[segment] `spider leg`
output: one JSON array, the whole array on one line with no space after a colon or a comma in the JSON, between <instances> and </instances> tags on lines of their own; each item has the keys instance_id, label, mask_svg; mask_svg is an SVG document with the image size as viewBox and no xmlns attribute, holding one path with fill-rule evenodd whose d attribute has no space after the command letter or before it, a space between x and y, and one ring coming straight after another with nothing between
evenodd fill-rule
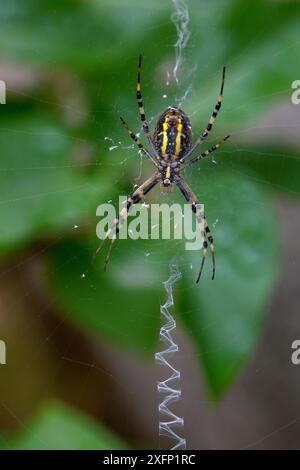
<instances>
[{"instance_id":1,"label":"spider leg","mask_svg":"<svg viewBox=\"0 0 300 470\"><path fill-rule=\"evenodd\" d=\"M205 130L202 132L194 144L189 151L182 159L183 161L189 157L195 150L197 147L203 143L209 134L211 130L219 111L220 110L223 98L223 91L225 79L225 72L226 68L224 65L223 69L221 86L219 95L218 100L210 119Z\"/></svg>"},{"instance_id":2,"label":"spider leg","mask_svg":"<svg viewBox=\"0 0 300 470\"><path fill-rule=\"evenodd\" d=\"M225 143L225 141L230 137L229 135L227 136L219 142L207 150L203 152L198 156L188 161L187 164L188 165L195 163L200 160L204 158L208 155L213 152Z\"/></svg>"},{"instance_id":3,"label":"spider leg","mask_svg":"<svg viewBox=\"0 0 300 470\"><path fill-rule=\"evenodd\" d=\"M210 230L209 226L208 226L206 218L204 216L204 225L206 236L210 244L210 248L212 259L213 271L212 276L212 280L214 280L215 274L215 257L214 244L213 237ZM197 281L198 283L201 275L201 273L202 271L200 271L198 277Z\"/></svg>"},{"instance_id":4,"label":"spider leg","mask_svg":"<svg viewBox=\"0 0 300 470\"><path fill-rule=\"evenodd\" d=\"M188 185L185 181L181 176L177 176L175 180L176 184L189 204L191 204L192 211L196 214L196 219L202 235L204 239L203 244L203 253L198 276L196 282L198 283L202 274L203 268L207 253L208 240L212 257L212 263L213 267L212 280L214 279L215 275L215 256L213 238L203 212L198 209L199 205L198 200L196 196ZM204 222L204 231L202 228L202 219Z\"/></svg>"},{"instance_id":5,"label":"spider leg","mask_svg":"<svg viewBox=\"0 0 300 470\"><path fill-rule=\"evenodd\" d=\"M142 99L141 88L141 65L142 57L140 54L138 68L137 89L137 97L138 105L140 116L142 123L143 129L145 133L147 139L153 153L158 159L160 157L159 156L156 150L150 133L149 126L149 125L146 119L143 103Z\"/></svg>"},{"instance_id":6,"label":"spider leg","mask_svg":"<svg viewBox=\"0 0 300 470\"><path fill-rule=\"evenodd\" d=\"M204 240L203 245L203 253L200 267L198 275L196 282L197 283L199 282L203 269L203 268L207 253L207 242L208 241Z\"/></svg>"},{"instance_id":7,"label":"spider leg","mask_svg":"<svg viewBox=\"0 0 300 470\"><path fill-rule=\"evenodd\" d=\"M134 140L138 147L149 160L156 166L157 166L157 164L151 155L138 138L132 131L122 117L120 117L120 119L124 127L127 131L130 137Z\"/></svg>"},{"instance_id":8,"label":"spider leg","mask_svg":"<svg viewBox=\"0 0 300 470\"><path fill-rule=\"evenodd\" d=\"M127 218L130 208L135 204L139 203L144 196L158 183L160 177L159 173L154 173L151 177L146 180L140 187L136 189L133 193L127 200L126 205L121 211L117 218L113 222L111 226L100 243L94 255L94 259L100 251L104 243L109 237L112 234L110 245L106 256L105 261L104 269L106 270L108 265L112 249L116 241L118 233L122 225Z\"/></svg>"}]
</instances>

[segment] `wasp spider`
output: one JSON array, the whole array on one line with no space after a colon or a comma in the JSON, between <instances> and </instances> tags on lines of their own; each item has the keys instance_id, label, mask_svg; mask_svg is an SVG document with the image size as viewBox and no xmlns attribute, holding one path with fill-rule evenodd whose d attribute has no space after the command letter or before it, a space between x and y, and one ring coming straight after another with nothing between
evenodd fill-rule
<instances>
[{"instance_id":1,"label":"wasp spider","mask_svg":"<svg viewBox=\"0 0 300 470\"><path fill-rule=\"evenodd\" d=\"M120 118L123 125L140 150L154 165L156 169L153 175L149 178L128 197L127 203L113 223L102 240L95 254L99 252L107 238L111 236L110 244L105 261L105 270L108 264L111 252L121 225L127 217L130 209L133 205L139 203L146 194L160 182L161 188L167 188L171 191L174 184L178 187L186 200L191 206L192 211L196 214L198 223L203 236L203 252L197 282L199 282L207 252L208 242L211 250L213 268L212 280L215 276L215 259L213 238L205 217L202 213L201 224L197 214L198 200L196 196L182 177L182 173L187 166L193 164L206 157L222 145L230 137L227 136L209 149L190 159L195 150L206 141L221 107L225 75L225 66L223 70L221 87L217 103L205 130L201 134L192 146L192 127L188 116L180 109L174 106L168 107L161 115L156 125L153 136L151 136L143 105L140 80L141 70L141 56L140 56L138 68L137 93L138 106L143 128L149 145L150 151L145 148L137 136L133 133L124 120ZM202 223L204 231L200 228Z\"/></svg>"}]
</instances>

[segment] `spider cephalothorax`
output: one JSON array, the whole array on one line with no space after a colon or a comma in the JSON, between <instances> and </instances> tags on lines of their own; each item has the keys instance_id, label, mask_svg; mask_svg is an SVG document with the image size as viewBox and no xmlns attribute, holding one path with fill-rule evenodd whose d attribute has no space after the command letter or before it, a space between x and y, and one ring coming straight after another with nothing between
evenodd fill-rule
<instances>
[{"instance_id":1,"label":"spider cephalothorax","mask_svg":"<svg viewBox=\"0 0 300 470\"><path fill-rule=\"evenodd\" d=\"M171 188L174 182L176 177L180 172L182 168L180 161L176 160L170 160L166 158L167 159L162 159L158 161L158 168L160 172L160 174L161 190L163 187L167 187Z\"/></svg>"},{"instance_id":2,"label":"spider cephalothorax","mask_svg":"<svg viewBox=\"0 0 300 470\"><path fill-rule=\"evenodd\" d=\"M145 134L150 147L150 153L144 146L122 118L120 118L124 126L141 151L156 167L154 174L149 178L127 199L127 203L102 240L96 252L99 252L105 240L112 234L112 238L105 262L105 267L107 266L112 248L116 240L116 236L131 207L136 204L155 186L160 183L161 187L168 187L170 191L175 183L196 215L199 224L197 213L198 199L185 181L181 174L185 166L193 164L202 159L222 145L229 136L227 136L218 143L194 158L188 159L193 153L205 140L211 130L221 106L222 101L225 73L225 66L223 69L222 82L218 101L207 125L194 144L192 146L192 128L188 116L180 109L174 106L168 107L158 119L152 139L146 119L142 99L140 79L141 63L141 55L138 68L137 98L140 115ZM203 254L197 281L199 281L203 268L209 242L213 264L212 280L215 275L215 259L213 238L205 217L203 215L204 225L204 231L199 227L203 236Z\"/></svg>"}]
</instances>

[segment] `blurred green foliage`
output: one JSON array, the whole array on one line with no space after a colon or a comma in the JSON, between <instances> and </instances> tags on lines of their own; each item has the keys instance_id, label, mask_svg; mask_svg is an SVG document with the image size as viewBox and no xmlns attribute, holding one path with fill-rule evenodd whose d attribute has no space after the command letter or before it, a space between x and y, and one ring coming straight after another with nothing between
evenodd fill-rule
<instances>
[{"instance_id":1,"label":"blurred green foliage","mask_svg":"<svg viewBox=\"0 0 300 470\"><path fill-rule=\"evenodd\" d=\"M212 169L205 180L197 184L205 198L205 206L211 217L218 221L213 233L218 243L218 277L211 283L210 273L206 271L206 277L200 285L194 285L194 276L188 268L185 272L184 281L187 288L183 292L181 309L183 320L191 335L195 340L214 396L218 397L228 386L234 378L240 365L246 360L258 337L266 304L278 271L278 258L276 254L278 247L277 226L272 207L264 190L255 183L242 177L236 185L236 177L230 173L218 173ZM189 252L190 264L195 261L195 252ZM195 190L197 187L196 176L193 180ZM191 284L193 288L188 289Z\"/></svg>"},{"instance_id":2,"label":"blurred green foliage","mask_svg":"<svg viewBox=\"0 0 300 470\"><path fill-rule=\"evenodd\" d=\"M200 352L199 358L205 370L210 390L216 398L231 384L256 343L280 262L277 220L272 207L272 195L282 189L296 197L300 194L299 156L295 150L279 148L267 140L257 145L253 137L246 148L235 142L245 130L256 126L259 119L274 102L290 99L290 82L298 77L300 57L299 38L300 3L284 2L231 0L206 2L204 8L195 0L189 1L191 35L179 87L174 84L166 85L166 71L172 69L174 58L175 29L170 20L171 2L127 0L96 1L3 0L0 12L0 58L29 69L33 76L33 85L23 92L8 85L8 104L1 108L0 127L1 164L0 173L0 247L3 257L43 239L47 241L47 264L49 275L49 293L54 297L63 316L93 336L105 338L149 356L157 345L159 322L159 305L164 294L161 282L167 278L170 258L179 254L184 274L180 286L175 288L177 313ZM200 253L185 252L182 243L122 241L118 244L108 273L103 274L102 259L91 265L91 258L97 244L95 234L97 205L131 191L134 183L141 182L151 170L149 162L141 160L119 123L118 116L122 115L134 130L140 129L135 98L137 58L142 51L144 59L142 77L146 111L152 122L167 105L177 103L191 84L191 90L182 106L191 117L195 134L205 127L217 97L222 66L228 65L222 110L217 120L212 139L231 133L232 137L215 157L217 165L209 158L185 175L206 209L211 226L217 219L214 230L217 254L217 280L211 283L209 259L200 286L194 285ZM116 445L93 429L87 430L90 440L86 441L80 420L61 409L51 408L37 425L38 433L47 439L47 429L57 420L67 426L69 437L63 446L80 448ZM21 448L39 447L38 441L26 439ZM158 201L159 192L154 190L148 200ZM119 146L113 151L108 150L111 145Z\"/></svg>"},{"instance_id":3,"label":"blurred green foliage","mask_svg":"<svg viewBox=\"0 0 300 470\"><path fill-rule=\"evenodd\" d=\"M0 438L0 449L6 449L29 450L63 450L65 449L84 450L124 449L128 446L115 436L106 428L98 423L93 422L93 420L82 413L58 402L46 402L26 431L15 437L13 441L8 443Z\"/></svg>"}]
</instances>

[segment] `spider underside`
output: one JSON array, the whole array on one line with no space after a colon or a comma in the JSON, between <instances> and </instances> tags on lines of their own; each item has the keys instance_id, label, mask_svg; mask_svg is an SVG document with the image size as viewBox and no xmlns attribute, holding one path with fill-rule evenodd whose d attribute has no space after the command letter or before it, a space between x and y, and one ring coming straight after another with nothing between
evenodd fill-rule
<instances>
[{"instance_id":1,"label":"spider underside","mask_svg":"<svg viewBox=\"0 0 300 470\"><path fill-rule=\"evenodd\" d=\"M167 188L171 192L175 183L195 214L203 237L203 253L198 276L196 282L199 282L206 257L208 245L209 244L212 257L212 280L215 276L215 259L213 238L204 214L200 214L201 222L198 217L197 208L199 203L197 197L185 181L181 174L187 166L195 163L204 158L222 145L230 137L227 136L219 142L195 157L189 159L197 148L205 141L210 132L221 107L225 75L225 66L223 70L221 87L217 103L206 127L192 146L192 127L188 116L180 109L174 106L168 107L162 114L157 122L153 135L151 136L142 101L140 75L141 77L141 55L138 66L137 95L138 106L144 132L151 151L146 149L124 120L120 118L123 125L142 153L155 165L156 169L152 176L148 179L127 198L127 203L113 223L102 240L95 254L100 251L106 239L113 233L105 261L105 270L108 264L113 246L120 228L126 218L131 207L135 204L139 203L148 192L160 182L161 189Z\"/></svg>"}]
</instances>

